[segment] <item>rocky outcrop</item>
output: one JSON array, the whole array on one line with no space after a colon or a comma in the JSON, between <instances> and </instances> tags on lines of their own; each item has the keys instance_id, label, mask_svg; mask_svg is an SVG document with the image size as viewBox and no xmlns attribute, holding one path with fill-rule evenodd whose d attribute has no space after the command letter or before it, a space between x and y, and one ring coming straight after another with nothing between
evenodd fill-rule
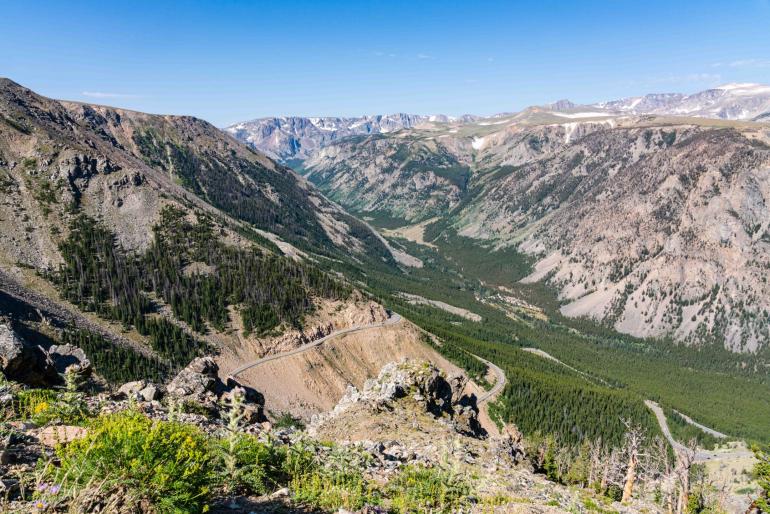
<instances>
[{"instance_id":1,"label":"rocky outcrop","mask_svg":"<svg viewBox=\"0 0 770 514\"><path fill-rule=\"evenodd\" d=\"M162 392L161 387L145 380L139 380L123 384L117 391L115 395L118 398L125 398L132 399L136 401L141 401L150 402L160 399Z\"/></svg>"},{"instance_id":2,"label":"rocky outcrop","mask_svg":"<svg viewBox=\"0 0 770 514\"><path fill-rule=\"evenodd\" d=\"M395 402L408 397L422 409L436 417L449 419L457 432L469 435L482 435L483 431L477 419L478 410L473 397L464 396L460 387L464 388L466 380L454 375L448 379L440 370L430 363L405 359L397 363L390 363L383 367L378 377L366 381L361 392L353 386L349 387L346 393L332 411L312 417L310 428L311 432L331 420L344 414L354 407L376 412L392 409Z\"/></svg>"},{"instance_id":3,"label":"rocky outcrop","mask_svg":"<svg viewBox=\"0 0 770 514\"><path fill-rule=\"evenodd\" d=\"M73 372L85 377L90 375L92 371L92 366L90 361L84 351L78 347L70 344L64 344L62 345L54 345L49 348L46 353L49 361L58 374L63 374L69 372Z\"/></svg>"},{"instance_id":4,"label":"rocky outcrop","mask_svg":"<svg viewBox=\"0 0 770 514\"><path fill-rule=\"evenodd\" d=\"M264 420L263 410L264 402L263 396L254 389L242 385L230 377L225 384L218 377L219 368L212 357L199 357L190 362L166 387L166 394L178 402L195 404L205 409L213 416L218 416L221 409L232 405L233 401L236 397L243 405L245 421L252 423ZM134 391L138 394L148 394L147 385L136 383L129 383L122 387L129 393ZM145 386L139 390L140 385Z\"/></svg>"},{"instance_id":5,"label":"rocky outcrop","mask_svg":"<svg viewBox=\"0 0 770 514\"><path fill-rule=\"evenodd\" d=\"M81 378L86 378L90 376L92 371L92 365L84 351L78 347L68 344L50 346L47 350L40 346L36 346L22 338L14 329L11 322L0 322L0 369L7 378L32 386L42 386L47 387L63 384L65 373L75 373Z\"/></svg>"},{"instance_id":6,"label":"rocky outcrop","mask_svg":"<svg viewBox=\"0 0 770 514\"><path fill-rule=\"evenodd\" d=\"M11 327L10 323L0 322L0 369L7 378L22 382L33 383L38 381L38 377L35 377L38 359L33 350L25 344L25 343Z\"/></svg>"}]
</instances>

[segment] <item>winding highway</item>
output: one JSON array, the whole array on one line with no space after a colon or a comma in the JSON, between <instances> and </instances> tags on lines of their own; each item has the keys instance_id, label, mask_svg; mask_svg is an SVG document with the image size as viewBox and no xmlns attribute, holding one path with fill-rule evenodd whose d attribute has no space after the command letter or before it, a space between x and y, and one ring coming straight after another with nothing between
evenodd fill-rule
<instances>
[{"instance_id":1,"label":"winding highway","mask_svg":"<svg viewBox=\"0 0 770 514\"><path fill-rule=\"evenodd\" d=\"M495 382L491 389L483 393L477 400L477 404L481 404L487 402L496 398L497 396L503 389L506 384L506 377L504 371L496 365L476 355L471 354L477 359L487 365L496 377Z\"/></svg>"},{"instance_id":2,"label":"winding highway","mask_svg":"<svg viewBox=\"0 0 770 514\"><path fill-rule=\"evenodd\" d=\"M398 313L392 313L389 318L383 321L365 325L359 325L331 332L330 334L289 351L277 354L267 356L243 365L235 369L229 373L228 378L233 378L247 370L265 363L294 355L300 354L319 346L329 340L342 335L358 332L375 328L381 328L386 326L395 325L402 322L403 318Z\"/></svg>"},{"instance_id":3,"label":"winding highway","mask_svg":"<svg viewBox=\"0 0 770 514\"><path fill-rule=\"evenodd\" d=\"M738 458L751 457L753 452L739 448L716 450L714 451L697 448L694 458L694 462L699 463L703 463L713 461L724 461ZM655 402L651 400L644 400L645 405L653 412L663 434L675 452L682 452L686 451L686 446L675 440L671 432L663 409ZM541 357L555 362L587 378L589 376L577 369L563 362L544 351L536 348L521 348L523 350ZM726 438L725 434L716 431L696 422L687 416L682 415L683 419L698 428L717 437Z\"/></svg>"},{"instance_id":4,"label":"winding highway","mask_svg":"<svg viewBox=\"0 0 770 514\"><path fill-rule=\"evenodd\" d=\"M395 325L400 323L404 320L398 313L392 313L389 318L383 321L364 325L359 325L335 331L323 337L289 351L267 356L245 364L233 370L228 374L228 378L234 378L245 371L265 363L306 352L321 345L329 340L343 335L376 328ZM478 405L494 399L502 390L506 383L506 379L504 371L494 364L478 356L471 354L474 357L488 366L496 378L495 382L491 389L481 394L477 401Z\"/></svg>"}]
</instances>

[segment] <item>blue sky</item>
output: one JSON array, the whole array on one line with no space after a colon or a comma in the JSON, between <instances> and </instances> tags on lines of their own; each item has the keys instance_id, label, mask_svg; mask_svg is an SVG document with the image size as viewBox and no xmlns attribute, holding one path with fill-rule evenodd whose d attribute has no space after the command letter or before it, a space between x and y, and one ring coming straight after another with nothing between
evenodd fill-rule
<instances>
[{"instance_id":1,"label":"blue sky","mask_svg":"<svg viewBox=\"0 0 770 514\"><path fill-rule=\"evenodd\" d=\"M198 115L220 126L255 117L273 115L354 115L397 112L462 114L489 114L567 98L581 103L654 92L692 92L727 82L770 82L770 0L720 1L585 1L581 2L407 1L141 2L46 2L2 0L0 40L0 76L6 76L47 96L120 106L149 112Z\"/></svg>"}]
</instances>

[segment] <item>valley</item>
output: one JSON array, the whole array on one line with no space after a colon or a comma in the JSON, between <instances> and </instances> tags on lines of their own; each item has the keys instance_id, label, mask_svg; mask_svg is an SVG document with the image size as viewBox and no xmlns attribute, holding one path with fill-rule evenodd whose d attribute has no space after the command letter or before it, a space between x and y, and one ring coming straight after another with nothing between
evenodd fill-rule
<instances>
[{"instance_id":1,"label":"valley","mask_svg":"<svg viewBox=\"0 0 770 514\"><path fill-rule=\"evenodd\" d=\"M301 446L308 435L330 441L311 451L315 480L328 480L325 451L349 452L358 443L378 465L363 469L344 487L362 487L352 501L327 498L328 485L311 494L315 506L326 510L381 500L392 507L402 500L391 490L370 492L423 459L432 466L446 457L467 476L484 476L474 487L510 506L505 480L548 481L546 496L536 496L531 486L519 491L527 500L566 509L597 500L627 512L655 509L648 495L626 496L623 460L644 444L651 454L640 483L661 488L675 471L712 460L715 435L690 420L748 444L770 444L770 365L766 271L770 261L766 199L770 197L770 131L762 121L684 117L598 105L580 106L564 102L491 117L391 117L257 120L227 129L252 147L195 117L154 115L45 98L5 78L0 83L0 224L0 301L8 409L18 441L37 440L50 421L27 428L37 404L25 406L27 395L43 394L58 405L78 394L89 414L59 414L69 424L98 423L136 401L157 426L183 418L230 448L216 466L233 466L237 434L249 433L248 444ZM89 394L72 387L73 376L52 368L62 350L79 364ZM686 461L682 437L699 444L698 457ZM290 506L309 492L293 480ZM388 439L399 438L397 458L383 450ZM457 448L431 446L433 436L457 442ZM239 486L263 497L277 488ZM749 451L729 455L754 465Z\"/></svg>"}]
</instances>

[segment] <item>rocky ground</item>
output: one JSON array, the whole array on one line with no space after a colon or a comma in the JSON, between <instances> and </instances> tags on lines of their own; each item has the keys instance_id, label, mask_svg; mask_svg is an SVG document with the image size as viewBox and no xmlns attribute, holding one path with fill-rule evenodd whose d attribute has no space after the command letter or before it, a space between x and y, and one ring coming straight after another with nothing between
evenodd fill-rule
<instances>
[{"instance_id":1,"label":"rocky ground","mask_svg":"<svg viewBox=\"0 0 770 514\"><path fill-rule=\"evenodd\" d=\"M314 417L307 428L266 418L262 394L232 380L222 382L216 362L208 357L197 358L165 385L140 380L112 389L92 375L91 364L80 349L65 345L44 350L29 348L8 323L0 326L0 364L5 375L16 380L0 384L0 407L4 415L0 444L0 484L4 512L27 512L34 509L34 492L42 466L58 466L59 449L89 435L89 423L70 421L130 410L154 420L173 421L193 426L215 438L233 429L232 406L238 404L237 430L272 445L311 450L314 460L330 467L342 457L345 466L358 470L367 481L385 489L406 470L429 469L464 491L457 504L461 512L583 512L596 501L591 492L559 486L534 473L525 455L523 439L514 426L502 426L501 435L489 435L479 423L475 395L467 395L467 377L460 373L448 375L426 361L405 359L385 365L376 378L367 380L360 390L352 385L332 410ZM214 512L311 512L318 507L299 500L297 492L285 487L275 487L262 495L215 495L211 503ZM36 392L23 382L48 387L60 387L63 392L44 396L31 406L23 419L12 414L21 407L20 398L35 398ZM606 505L617 512L656 512L655 505ZM66 503L37 509L66 512ZM360 512L385 512L384 507L371 505ZM78 418L77 413L89 413L85 418ZM141 512L156 512L150 506Z\"/></svg>"}]
</instances>

